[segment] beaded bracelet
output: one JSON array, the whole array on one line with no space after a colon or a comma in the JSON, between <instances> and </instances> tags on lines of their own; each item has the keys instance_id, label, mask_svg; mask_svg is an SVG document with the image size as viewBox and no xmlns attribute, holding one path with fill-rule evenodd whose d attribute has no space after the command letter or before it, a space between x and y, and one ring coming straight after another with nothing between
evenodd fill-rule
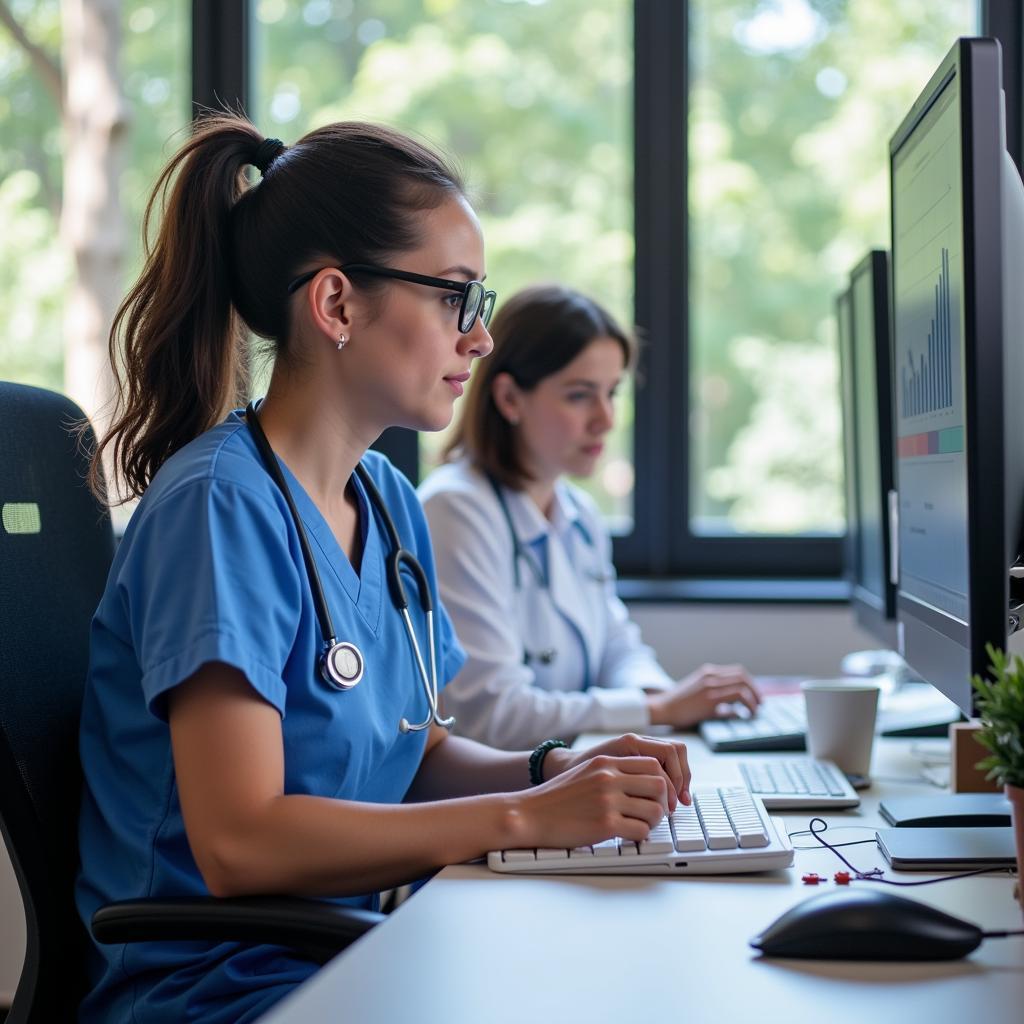
<instances>
[{"instance_id":1,"label":"beaded bracelet","mask_svg":"<svg viewBox=\"0 0 1024 1024\"><path fill-rule=\"evenodd\" d=\"M559 739L548 739L539 744L533 751L529 758L529 774L530 784L534 786L540 785L545 781L542 772L543 761L550 751L557 748L568 748L569 744Z\"/></svg>"}]
</instances>

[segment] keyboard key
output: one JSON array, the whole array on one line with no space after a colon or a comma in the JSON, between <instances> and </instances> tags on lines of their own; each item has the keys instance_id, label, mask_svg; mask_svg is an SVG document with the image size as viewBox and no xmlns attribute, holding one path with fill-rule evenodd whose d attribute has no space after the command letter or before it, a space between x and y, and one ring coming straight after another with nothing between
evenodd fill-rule
<instances>
[{"instance_id":1,"label":"keyboard key","mask_svg":"<svg viewBox=\"0 0 1024 1024\"><path fill-rule=\"evenodd\" d=\"M743 787L730 787L720 789L723 802L737 835L739 846L743 848L761 847L769 844L768 834L747 788Z\"/></svg>"},{"instance_id":2,"label":"keyboard key","mask_svg":"<svg viewBox=\"0 0 1024 1024\"><path fill-rule=\"evenodd\" d=\"M718 792L713 790L704 790L694 796L698 813L707 841L707 849L712 850L730 849L737 847L738 841Z\"/></svg>"},{"instance_id":3,"label":"keyboard key","mask_svg":"<svg viewBox=\"0 0 1024 1024\"><path fill-rule=\"evenodd\" d=\"M670 820L675 844L675 849L679 852L694 852L706 850L706 842L695 807L680 805L672 815Z\"/></svg>"},{"instance_id":4,"label":"keyboard key","mask_svg":"<svg viewBox=\"0 0 1024 1024\"><path fill-rule=\"evenodd\" d=\"M594 857L619 857L619 844L617 838L612 838L593 845Z\"/></svg>"},{"instance_id":5,"label":"keyboard key","mask_svg":"<svg viewBox=\"0 0 1024 1024\"><path fill-rule=\"evenodd\" d=\"M536 858L538 861L557 860L569 859L569 851L566 849L552 848L538 848L536 851Z\"/></svg>"},{"instance_id":6,"label":"keyboard key","mask_svg":"<svg viewBox=\"0 0 1024 1024\"><path fill-rule=\"evenodd\" d=\"M674 852L674 847L669 820L667 816L653 828L648 838L639 844L640 854L662 854Z\"/></svg>"},{"instance_id":7,"label":"keyboard key","mask_svg":"<svg viewBox=\"0 0 1024 1024\"><path fill-rule=\"evenodd\" d=\"M533 862L536 860L534 849L512 849L503 851L502 857L505 862L511 864Z\"/></svg>"}]
</instances>

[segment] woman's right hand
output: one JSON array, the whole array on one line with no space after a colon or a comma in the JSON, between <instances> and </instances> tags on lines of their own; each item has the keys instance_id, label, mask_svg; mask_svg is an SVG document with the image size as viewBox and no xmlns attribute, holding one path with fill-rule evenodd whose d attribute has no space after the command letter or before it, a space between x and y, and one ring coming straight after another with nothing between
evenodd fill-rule
<instances>
[{"instance_id":1,"label":"woman's right hand","mask_svg":"<svg viewBox=\"0 0 1024 1024\"><path fill-rule=\"evenodd\" d=\"M672 688L648 694L648 706L652 725L667 725L677 728L691 727L704 720L722 717L733 704L742 704L753 716L762 699L751 676L741 665L725 665L705 664L678 682Z\"/></svg>"},{"instance_id":2,"label":"woman's right hand","mask_svg":"<svg viewBox=\"0 0 1024 1024\"><path fill-rule=\"evenodd\" d=\"M647 838L651 830L669 811L671 783L659 760L652 756L624 756L598 755L565 771L541 786L515 794L512 798L514 809L511 847L524 848L546 847L567 849L596 843L617 836L638 842Z\"/></svg>"}]
</instances>

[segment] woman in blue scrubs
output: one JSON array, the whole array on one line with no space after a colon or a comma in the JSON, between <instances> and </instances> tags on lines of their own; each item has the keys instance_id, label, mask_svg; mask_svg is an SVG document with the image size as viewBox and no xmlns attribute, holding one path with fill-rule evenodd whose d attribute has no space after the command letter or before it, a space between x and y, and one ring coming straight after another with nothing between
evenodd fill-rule
<instances>
[{"instance_id":1,"label":"woman in blue scrubs","mask_svg":"<svg viewBox=\"0 0 1024 1024\"><path fill-rule=\"evenodd\" d=\"M563 748L501 753L449 733L437 723L402 732L398 722L425 723L430 689L387 585L384 556L393 548L372 495L376 487L404 546L419 560L427 589L436 594L434 562L422 509L409 483L368 446L391 424L432 431L444 427L475 361L491 350L482 237L458 177L434 152L392 130L352 122L320 128L287 149L238 117L205 118L159 179L163 217L141 276L120 309L111 341L120 369L118 415L95 460L108 457L139 504L121 541L94 623L80 737L84 775L77 902L86 926L98 905L129 897L303 893L372 908L377 892L498 848L589 844L616 834L640 840L677 799L690 799L684 747L628 735L582 755ZM252 1021L316 969L314 965L278 947L181 942L92 947L83 1021ZM419 649L435 653L438 688L455 676L465 659L444 609L436 600L432 646L412 578L405 574ZM329 686L317 665L325 637L303 551L304 536L339 643L345 687ZM269 341L274 360L269 389L258 409L240 411L250 332ZM258 422L272 451L264 464L253 427ZM284 487L265 468L277 464Z\"/></svg>"},{"instance_id":2,"label":"woman in blue scrubs","mask_svg":"<svg viewBox=\"0 0 1024 1024\"><path fill-rule=\"evenodd\" d=\"M445 708L457 718L456 732L504 749L517 749L549 736L572 737L584 731L648 730L651 725L691 726L703 719L728 713L733 701L754 709L760 698L748 673L739 665L704 664L677 682L662 669L616 594L610 536L592 499L565 477L593 474L614 421L615 394L634 360L635 342L598 303L574 290L553 284L526 288L504 303L493 324L494 351L477 375L448 449L449 459L420 488L436 554L441 595L469 660L445 694Z\"/></svg>"}]
</instances>

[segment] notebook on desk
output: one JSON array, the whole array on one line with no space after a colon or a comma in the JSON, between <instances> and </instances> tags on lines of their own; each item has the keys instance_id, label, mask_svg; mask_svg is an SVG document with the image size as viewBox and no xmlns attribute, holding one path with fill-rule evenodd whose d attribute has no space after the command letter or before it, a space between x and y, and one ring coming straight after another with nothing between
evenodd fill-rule
<instances>
[{"instance_id":1,"label":"notebook on desk","mask_svg":"<svg viewBox=\"0 0 1024 1024\"><path fill-rule=\"evenodd\" d=\"M761 872L790 867L794 853L783 824L770 818L761 801L742 785L694 786L692 806L680 805L653 830L647 840L638 843L616 837L597 844L571 849L547 848L492 851L486 862L491 870L502 873L559 874L711 874Z\"/></svg>"}]
</instances>

